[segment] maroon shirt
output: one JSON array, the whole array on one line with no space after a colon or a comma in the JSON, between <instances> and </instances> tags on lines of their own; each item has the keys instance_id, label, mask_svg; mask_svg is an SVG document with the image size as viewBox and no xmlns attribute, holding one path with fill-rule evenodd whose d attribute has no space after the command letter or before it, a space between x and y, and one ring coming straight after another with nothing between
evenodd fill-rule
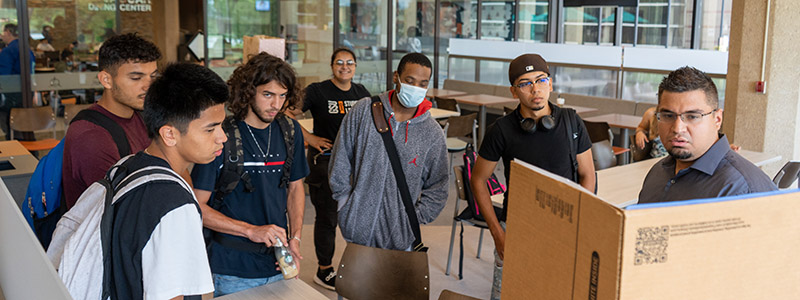
<instances>
[{"instance_id":1,"label":"maroon shirt","mask_svg":"<svg viewBox=\"0 0 800 300\"><path fill-rule=\"evenodd\" d=\"M62 174L62 184L67 208L71 208L83 192L93 183L103 178L110 167L120 159L119 153L116 144L107 130L89 121L81 120L70 124L65 137L65 143ZM127 119L116 116L96 103L87 109L96 110L111 118L124 129L132 154L144 150L150 143L145 125L139 113L134 113L132 117Z\"/></svg>"}]
</instances>

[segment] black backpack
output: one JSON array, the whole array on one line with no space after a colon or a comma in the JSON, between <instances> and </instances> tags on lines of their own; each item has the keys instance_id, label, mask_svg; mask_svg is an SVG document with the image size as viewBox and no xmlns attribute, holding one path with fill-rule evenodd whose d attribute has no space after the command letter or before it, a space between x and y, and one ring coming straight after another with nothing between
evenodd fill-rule
<instances>
[{"instance_id":1,"label":"black backpack","mask_svg":"<svg viewBox=\"0 0 800 300\"><path fill-rule=\"evenodd\" d=\"M249 193L253 191L253 187L249 174L244 171L244 157L241 136L236 118L229 116L222 122L222 127L228 138L224 145L223 158L223 165L215 185L213 198L209 200L209 206L217 211L222 207L224 197L231 193L241 181L244 186L244 191ZM295 142L294 144L295 126L292 120L283 113L279 113L273 121L279 126L284 138L287 154L282 170L282 176L279 183L280 188L287 188L294 156ZM219 234L204 228L208 246L210 238L226 247L247 252L267 253L270 249L263 244L255 243Z\"/></svg>"}]
</instances>

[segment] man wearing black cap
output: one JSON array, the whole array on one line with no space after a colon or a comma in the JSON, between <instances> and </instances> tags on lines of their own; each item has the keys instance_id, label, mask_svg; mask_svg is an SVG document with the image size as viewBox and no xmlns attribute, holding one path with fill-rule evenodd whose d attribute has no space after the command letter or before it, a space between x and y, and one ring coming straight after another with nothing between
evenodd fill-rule
<instances>
[{"instance_id":1,"label":"man wearing black cap","mask_svg":"<svg viewBox=\"0 0 800 300\"><path fill-rule=\"evenodd\" d=\"M514 59L509 66L510 91L515 98L519 99L520 105L511 113L497 120L489 129L483 140L472 174L471 185L475 198L491 232L496 246L494 278L492 299L499 299L501 282L505 233L506 208L508 199L506 194L502 211L498 217L494 212L486 183L496 166L499 159L503 159L505 177L508 185L509 180L510 162L514 159L518 159L574 181L591 191L595 190L596 181L589 137L582 121L572 109L558 107L548 101L552 86L549 70L546 62L538 54L524 54Z\"/></svg>"}]
</instances>

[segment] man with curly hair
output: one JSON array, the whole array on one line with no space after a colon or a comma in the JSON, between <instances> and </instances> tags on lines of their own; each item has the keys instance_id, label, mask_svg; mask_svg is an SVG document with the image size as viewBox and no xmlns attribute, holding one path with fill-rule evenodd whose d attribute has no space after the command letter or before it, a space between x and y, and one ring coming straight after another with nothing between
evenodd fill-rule
<instances>
[{"instance_id":1,"label":"man with curly hair","mask_svg":"<svg viewBox=\"0 0 800 300\"><path fill-rule=\"evenodd\" d=\"M155 44L132 33L113 37L107 40L100 49L98 55L100 71L97 77L104 90L100 100L87 109L99 112L126 132L124 137L113 136L109 130L89 120L79 120L71 123L65 137L62 176L62 182L67 209L72 207L83 192L93 183L103 178L109 168L123 156L141 151L151 143L146 127L139 113L143 109L146 92L157 74L157 62L161 57L161 53ZM114 140L120 140L129 144L129 151L121 154Z\"/></svg>"},{"instance_id":2,"label":"man with curly hair","mask_svg":"<svg viewBox=\"0 0 800 300\"><path fill-rule=\"evenodd\" d=\"M303 136L298 123L282 114L285 110L294 108L302 98L293 68L281 59L266 53L262 53L253 57L244 65L235 70L227 83L232 93L227 106L234 116L224 122L236 123L225 130L229 139L240 140L235 147L242 151L232 151L230 142L226 143L223 155L208 164L195 166L192 171L194 190L202 210L204 226L212 231L208 252L215 288L215 296L220 296L284 279L281 271L277 268L272 246L280 240L283 245L287 245L294 258L301 259L299 247L304 212L305 196L302 179L308 175L309 168L304 157ZM243 171L235 183L235 188L227 194L218 187L226 176L226 160L233 160L243 159Z\"/></svg>"}]
</instances>

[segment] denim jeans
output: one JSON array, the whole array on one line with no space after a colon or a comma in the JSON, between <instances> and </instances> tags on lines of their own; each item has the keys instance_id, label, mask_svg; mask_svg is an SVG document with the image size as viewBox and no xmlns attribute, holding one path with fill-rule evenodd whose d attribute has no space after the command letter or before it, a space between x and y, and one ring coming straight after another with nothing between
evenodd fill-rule
<instances>
[{"instance_id":1,"label":"denim jeans","mask_svg":"<svg viewBox=\"0 0 800 300\"><path fill-rule=\"evenodd\" d=\"M491 296L491 300L498 300L500 299L502 280L503 260L499 256L496 250L494 252L495 261L494 263L493 282ZM504 231L506 227L506 222L501 221L500 224Z\"/></svg>"},{"instance_id":2,"label":"denim jeans","mask_svg":"<svg viewBox=\"0 0 800 300\"><path fill-rule=\"evenodd\" d=\"M280 273L274 276L265 278L244 278L233 276L213 273L213 278L215 290L214 293L214 297L218 297L267 284L283 280L283 275Z\"/></svg>"}]
</instances>

